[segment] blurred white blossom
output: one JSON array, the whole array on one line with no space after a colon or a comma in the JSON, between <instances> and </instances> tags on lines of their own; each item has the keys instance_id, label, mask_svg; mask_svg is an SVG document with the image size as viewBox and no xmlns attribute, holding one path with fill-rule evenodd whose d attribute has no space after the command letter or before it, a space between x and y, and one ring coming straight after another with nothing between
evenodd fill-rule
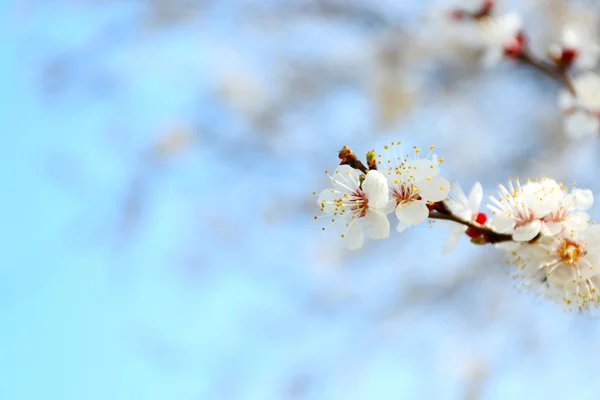
<instances>
[{"instance_id":1,"label":"blurred white blossom","mask_svg":"<svg viewBox=\"0 0 600 400\"><path fill-rule=\"evenodd\" d=\"M561 109L565 119L564 123L566 132L570 137L577 138L587 136L596 135L600 130L600 124L599 120L600 112L600 76L592 72L586 72L573 80L573 84L575 95L566 89L561 89L558 100Z\"/></svg>"},{"instance_id":2,"label":"blurred white blossom","mask_svg":"<svg viewBox=\"0 0 600 400\"><path fill-rule=\"evenodd\" d=\"M550 56L565 66L572 66L577 69L582 70L588 70L593 68L597 65L600 54L600 47L589 30L585 25L577 25L573 24L565 27L562 33L561 43L552 45L550 49Z\"/></svg>"},{"instance_id":3,"label":"blurred white blossom","mask_svg":"<svg viewBox=\"0 0 600 400\"><path fill-rule=\"evenodd\" d=\"M521 17L515 13L510 13L495 17L489 17L481 18L478 22L481 27L481 38L484 49L483 64L488 67L492 67L498 64L505 55L515 55L521 50L524 41L524 37L521 33L522 25Z\"/></svg>"}]
</instances>

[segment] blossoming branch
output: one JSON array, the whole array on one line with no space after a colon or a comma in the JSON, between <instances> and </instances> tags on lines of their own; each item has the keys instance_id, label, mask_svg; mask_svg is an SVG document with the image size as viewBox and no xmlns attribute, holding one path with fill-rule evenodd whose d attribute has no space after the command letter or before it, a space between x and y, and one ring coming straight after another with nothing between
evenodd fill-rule
<instances>
[{"instance_id":1,"label":"blossoming branch","mask_svg":"<svg viewBox=\"0 0 600 400\"><path fill-rule=\"evenodd\" d=\"M593 192L575 187L570 189L548 177L522 182L519 178L509 179L507 185L498 185L498 196L489 195L488 214L480 209L483 198L483 187L477 182L467 196L456 181L451 183L441 175L441 166L444 160L434 155L432 145L426 155L417 146L408 152L403 151L401 142L393 142L378 151L372 150L366 154L366 166L349 147L345 146L339 152L340 164L332 173L326 172L333 186L320 192L317 202L323 215L314 218L327 220L322 230L335 229L348 249L359 249L363 244L366 236L377 241L390 237L390 214L399 234L428 220L441 220L450 222L450 235L443 249L448 252L454 249L463 235L469 237L471 242L478 245L489 244L507 252L510 263L515 267L514 275L523 286L564 305L566 309L587 310L600 307L600 227L590 222L588 211L593 203Z\"/></svg>"},{"instance_id":2,"label":"blossoming branch","mask_svg":"<svg viewBox=\"0 0 600 400\"><path fill-rule=\"evenodd\" d=\"M565 132L573 138L600 134L600 76L592 70L597 67L600 51L600 47L593 39L584 26L564 26L561 43L555 43L547 49L547 58L539 58L531 51L528 37L523 27L522 19L518 14L512 13L497 15L495 2L491 0L477 0L473 7L462 7L451 11L451 17L456 21L475 24L478 28L477 32L480 45L484 52L483 63L489 67L496 65L504 58L511 59L529 66L556 80L565 87L559 91L558 104L563 114ZM581 72L576 78L571 78L569 73L572 69Z\"/></svg>"}]
</instances>

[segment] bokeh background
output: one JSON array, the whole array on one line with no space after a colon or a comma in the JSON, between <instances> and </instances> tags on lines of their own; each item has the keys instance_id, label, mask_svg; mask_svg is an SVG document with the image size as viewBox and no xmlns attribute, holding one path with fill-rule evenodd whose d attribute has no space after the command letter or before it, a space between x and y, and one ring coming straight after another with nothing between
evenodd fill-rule
<instances>
[{"instance_id":1,"label":"bokeh background","mask_svg":"<svg viewBox=\"0 0 600 400\"><path fill-rule=\"evenodd\" d=\"M2 257L0 264L0 399L276 399L597 399L600 395L597 358L600 353L599 320L563 312L560 308L515 287L501 253L492 248L471 246L465 239L451 256L440 252L448 231L442 224L419 227L352 252L345 250L334 232L322 232L313 193L329 184L322 170L335 168L338 148L347 143L359 154L393 139L425 148L433 143L445 159L443 175L468 189L479 179L488 193L509 176L537 176L541 173L600 192L597 140L570 143L563 133L556 98L559 84L509 61L494 69L484 69L472 44L474 30L449 24L444 13L458 2L442 1L296 0L7 0L0 2L0 61L2 144L0 150ZM542 55L567 21L597 27L599 11L595 2L541 0L503 2L499 8L521 12L536 52Z\"/></svg>"}]
</instances>

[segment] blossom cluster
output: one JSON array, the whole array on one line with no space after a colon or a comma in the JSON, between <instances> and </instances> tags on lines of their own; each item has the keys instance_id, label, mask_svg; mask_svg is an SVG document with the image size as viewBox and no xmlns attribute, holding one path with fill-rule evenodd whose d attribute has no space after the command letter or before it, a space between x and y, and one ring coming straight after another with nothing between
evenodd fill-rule
<instances>
[{"instance_id":1,"label":"blossom cluster","mask_svg":"<svg viewBox=\"0 0 600 400\"><path fill-rule=\"evenodd\" d=\"M317 201L325 217L339 230L341 237L350 249L360 248L363 244L365 234L373 239L383 239L389 237L390 229L389 214L393 213L397 219L397 231L401 232L412 226L420 224L428 219L430 210L434 205L447 197L450 190L450 183L440 175L439 165L444 161L431 153L433 146L427 156L421 158L421 149L414 147L412 154L403 154L400 142L392 142L373 158L372 169L362 171L344 163L344 158L357 159L353 153L343 154L345 150L341 151L342 164L329 176L334 188L322 190Z\"/></svg>"},{"instance_id":2,"label":"blossom cluster","mask_svg":"<svg viewBox=\"0 0 600 400\"><path fill-rule=\"evenodd\" d=\"M558 93L558 104L563 116L565 132L571 139L600 134L600 75L595 71L600 57L600 46L594 39L586 25L570 23L563 26L561 40L550 45L546 50L547 58L538 58L530 49L530 43L521 17L516 13L499 13L494 0L474 0L471 5L461 4L460 8L455 9L450 13L452 20L471 23L476 27L475 39L482 52L484 65L490 67L496 65L504 58L524 63L559 81L564 87ZM577 75L574 79L568 74L572 71L577 71Z\"/></svg>"},{"instance_id":3,"label":"blossom cluster","mask_svg":"<svg viewBox=\"0 0 600 400\"><path fill-rule=\"evenodd\" d=\"M483 198L483 187L478 181L467 197L457 182L450 182L442 176L441 165L444 160L433 153L434 146L425 156L417 146L404 153L401 142L393 142L378 151L373 150L367 153L367 166L346 146L338 153L342 163L331 174L326 172L333 186L318 193L317 203L322 214L314 219L326 218L337 231L348 248L355 249L362 247L365 236L377 240L388 238L390 234L390 216L396 224L396 231L401 233L428 220L442 220L451 222L449 238L443 248L444 252L450 252L464 234L475 244L490 244L506 252L509 263L514 266L513 275L523 286L564 305L566 309L587 310L600 307L600 228L590 221L588 211L593 203L592 191L574 186L570 189L548 177L521 182L520 178L509 179L506 185L499 184L496 197L490 193L486 213L480 209Z\"/></svg>"}]
</instances>

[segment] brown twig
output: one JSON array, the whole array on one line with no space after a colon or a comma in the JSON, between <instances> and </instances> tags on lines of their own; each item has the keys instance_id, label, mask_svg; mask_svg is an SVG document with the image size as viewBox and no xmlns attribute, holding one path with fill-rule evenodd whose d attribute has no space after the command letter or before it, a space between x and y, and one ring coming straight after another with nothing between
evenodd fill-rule
<instances>
[{"instance_id":1,"label":"brown twig","mask_svg":"<svg viewBox=\"0 0 600 400\"><path fill-rule=\"evenodd\" d=\"M504 242L513 241L512 235L498 233L493 231L489 228L483 225L471 221L467 221L460 218L453 214L449 213L443 213L439 211L432 211L429 215L429 219L445 220L454 222L477 230L483 232L485 239L485 243L494 244Z\"/></svg>"},{"instance_id":2,"label":"brown twig","mask_svg":"<svg viewBox=\"0 0 600 400\"><path fill-rule=\"evenodd\" d=\"M516 58L518 60L530 66L563 84L573 96L576 96L576 92L572 82L565 69L557 65L549 63L536 57L527 49L523 49Z\"/></svg>"}]
</instances>

